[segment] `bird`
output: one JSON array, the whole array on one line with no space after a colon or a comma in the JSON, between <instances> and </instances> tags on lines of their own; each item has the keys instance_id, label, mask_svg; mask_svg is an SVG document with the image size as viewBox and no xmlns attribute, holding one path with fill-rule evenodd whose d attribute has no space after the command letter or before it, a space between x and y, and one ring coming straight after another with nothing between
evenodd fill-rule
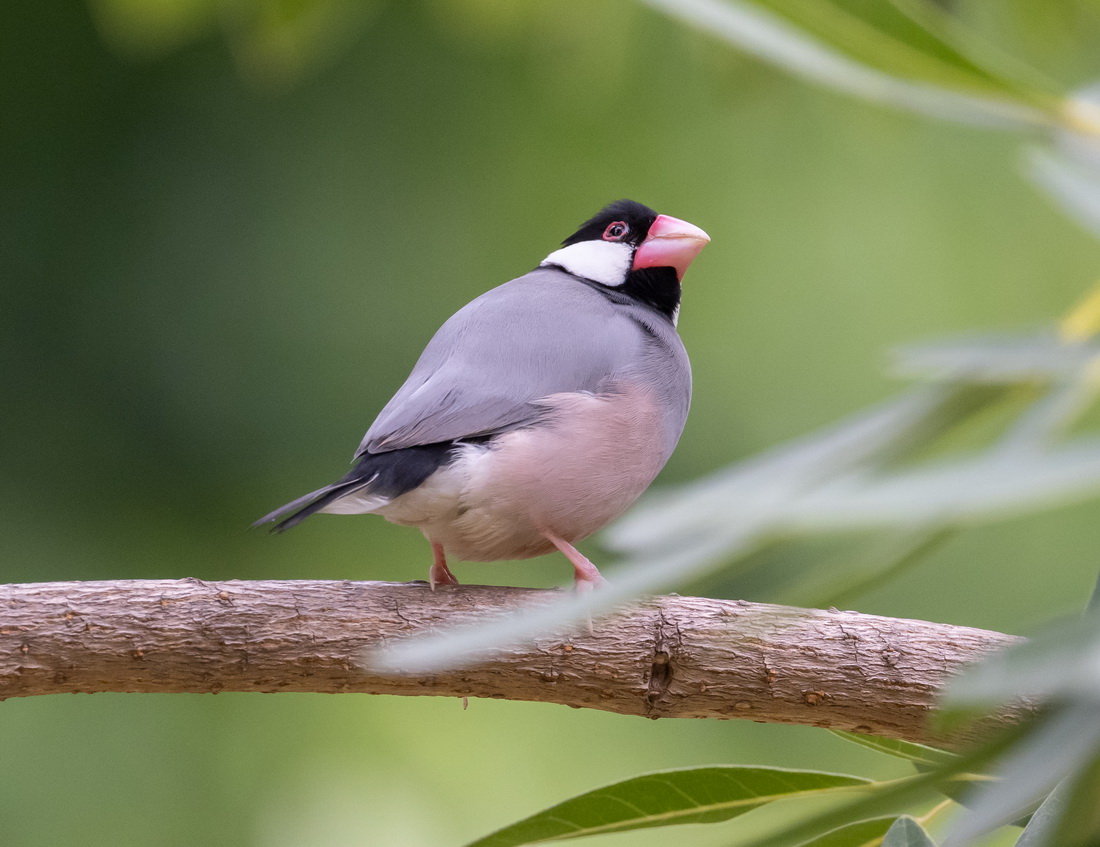
<instances>
[{"instance_id":1,"label":"bird","mask_svg":"<svg viewBox=\"0 0 1100 847\"><path fill-rule=\"evenodd\" d=\"M273 524L272 532L287 530L315 513L380 515L391 522L419 528L432 547L429 586L458 585L447 560L488 561L527 559L559 550L574 567L574 590L581 594L607 583L593 563L573 546L616 519L645 491L669 459L685 426L691 398L691 365L677 329L683 273L711 238L699 227L626 199L611 203L584 223L531 271L482 294L451 316L430 340L407 379L369 427L346 475L263 516L253 526Z\"/></svg>"}]
</instances>

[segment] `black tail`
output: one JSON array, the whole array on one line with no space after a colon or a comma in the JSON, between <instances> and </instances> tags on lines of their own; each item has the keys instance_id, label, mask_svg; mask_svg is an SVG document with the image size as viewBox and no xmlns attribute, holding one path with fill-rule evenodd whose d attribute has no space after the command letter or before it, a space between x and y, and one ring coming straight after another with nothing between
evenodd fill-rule
<instances>
[{"instance_id":1,"label":"black tail","mask_svg":"<svg viewBox=\"0 0 1100 847\"><path fill-rule=\"evenodd\" d=\"M300 497L264 516L252 524L253 528L274 522L271 532L281 532L293 527L329 504L367 485L368 481L361 478L356 480L342 480Z\"/></svg>"},{"instance_id":2,"label":"black tail","mask_svg":"<svg viewBox=\"0 0 1100 847\"><path fill-rule=\"evenodd\" d=\"M410 447L379 454L364 454L355 467L344 477L336 482L298 498L268 514L254 523L253 528L274 522L271 532L281 532L291 528L335 501L365 488L383 497L394 498L419 486L438 469L449 462L454 454L455 442L447 442L436 444Z\"/></svg>"}]
</instances>

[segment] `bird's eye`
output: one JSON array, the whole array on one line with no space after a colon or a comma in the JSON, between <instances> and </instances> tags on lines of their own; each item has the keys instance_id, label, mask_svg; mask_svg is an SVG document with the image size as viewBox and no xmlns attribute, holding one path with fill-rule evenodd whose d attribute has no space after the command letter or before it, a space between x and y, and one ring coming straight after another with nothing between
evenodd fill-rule
<instances>
[{"instance_id":1,"label":"bird's eye","mask_svg":"<svg viewBox=\"0 0 1100 847\"><path fill-rule=\"evenodd\" d=\"M615 221L606 228L602 238L607 241L621 241L629 232L629 228L627 224L620 221Z\"/></svg>"}]
</instances>

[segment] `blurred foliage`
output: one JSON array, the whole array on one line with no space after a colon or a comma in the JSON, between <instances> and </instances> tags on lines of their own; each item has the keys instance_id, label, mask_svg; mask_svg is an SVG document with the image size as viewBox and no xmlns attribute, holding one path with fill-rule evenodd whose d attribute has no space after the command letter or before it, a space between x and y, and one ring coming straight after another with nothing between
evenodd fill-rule
<instances>
[{"instance_id":1,"label":"blurred foliage","mask_svg":"<svg viewBox=\"0 0 1100 847\"><path fill-rule=\"evenodd\" d=\"M797 26L811 13L828 15L813 32L835 38L828 54L868 62L867 33L895 36L872 68L904 82L875 89L921 105L920 113L954 117L981 100L989 122L1043 142L1026 165L1056 201L1018 179L1019 136L933 122L824 94L636 4L458 2L74 1L7 5L0 12L0 302L4 449L0 578L12 581L178 576L419 579L429 558L417 534L370 519L322 519L276 541L243 530L258 514L334 475L439 322L482 290L530 268L595 207L625 195L701 224L715 239L689 275L681 328L694 363L693 418L664 479L680 482L823 426L891 392L876 363L882 349L922 338L1019 330L1064 313L1097 276L1099 246L1055 209L1067 204L1087 227L1093 207L1079 190L1091 160L1075 137L1094 125L1087 101L1059 99L1100 77L1100 10L1085 0L950 2L951 19L916 3L755 4ZM588 785L619 782L643 771L738 761L772 767L856 772L876 782L907 777L907 766L808 729L739 723L650 723L531 704L347 698L225 696L52 698L2 703L0 825L6 843L339 845L460 843ZM1092 504L949 534L925 550L918 535L858 547L867 571L919 549L903 575L847 595L861 610L1026 632L1077 607L1093 583L1100 525ZM786 543L758 551L751 569L723 588L759 600L793 588L823 552L817 544ZM531 563L459 566L464 581L555 585L568 568L550 558ZM746 843L787 818L764 807L732 824L691 831L694 844ZM964 79L965 101L908 95L945 75ZM592 839L624 846L666 843L658 830ZM999 426L1011 417L1034 398L1010 396L988 410ZM914 39L911 76L894 74L889 56ZM1060 796L1085 797L1095 775L1086 766ZM830 58L838 79L881 82ZM851 538L830 549L832 562L851 558Z\"/></svg>"},{"instance_id":2,"label":"blurred foliage","mask_svg":"<svg viewBox=\"0 0 1100 847\"><path fill-rule=\"evenodd\" d=\"M220 32L230 46L241 76L258 89L276 89L295 84L320 72L353 43L379 4L370 0L154 0L89 0L89 6L101 35L119 51L139 59L150 59L178 49L192 40Z\"/></svg>"}]
</instances>

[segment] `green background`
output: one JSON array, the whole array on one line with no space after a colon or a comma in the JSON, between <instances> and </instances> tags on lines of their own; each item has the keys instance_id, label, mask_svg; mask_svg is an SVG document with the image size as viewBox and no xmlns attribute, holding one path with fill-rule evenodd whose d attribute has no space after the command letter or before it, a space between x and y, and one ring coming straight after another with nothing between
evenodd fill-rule
<instances>
[{"instance_id":1,"label":"green background","mask_svg":"<svg viewBox=\"0 0 1100 847\"><path fill-rule=\"evenodd\" d=\"M328 24L280 28L247 2L104 2L8 3L0 14L0 445L0 582L195 576L202 578L424 579L431 555L419 533L372 518L319 518L280 538L246 530L258 515L341 474L360 437L443 319L481 291L528 270L601 205L625 195L702 226L714 239L686 276L681 328L696 373L692 419L661 482L682 482L838 419L901 388L884 370L889 346L964 331L1043 327L1065 312L1099 274L1100 248L1020 176L1020 139L873 108L797 82L630 2L327 4ZM650 721L534 704L356 696L57 696L0 703L0 838L5 845L456 845L574 793L649 769L712 763L766 763L887 775L896 767L816 730L742 723ZM1081 606L1095 578L1100 529L1095 503L960 533L900 578L851 602L857 610L1022 632ZM1069 86L1100 76L1100 10L1090 3L959 5L992 40ZM455 566L463 582L563 585L570 570L557 556L529 562ZM736 842L751 822L675 834L702 845ZM661 845L670 836L662 831L593 839L592 844ZM773 599L747 582L738 589L749 599ZM610 557L589 541L597 564Z\"/></svg>"}]
</instances>

